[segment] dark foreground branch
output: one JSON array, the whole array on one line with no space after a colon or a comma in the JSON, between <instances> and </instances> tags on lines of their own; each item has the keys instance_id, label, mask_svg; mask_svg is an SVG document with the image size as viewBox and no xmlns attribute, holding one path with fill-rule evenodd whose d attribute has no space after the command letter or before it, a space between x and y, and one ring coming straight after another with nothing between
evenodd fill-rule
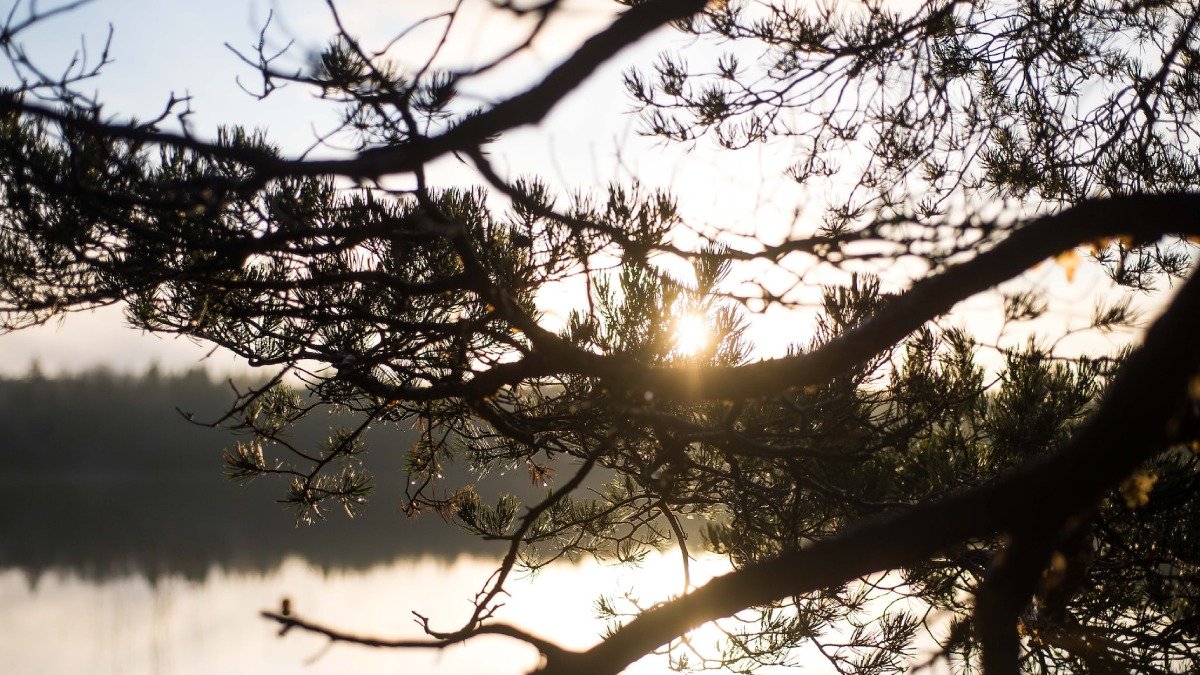
<instances>
[{"instance_id":1,"label":"dark foreground branch","mask_svg":"<svg viewBox=\"0 0 1200 675\"><path fill-rule=\"evenodd\" d=\"M1057 214L1034 219L993 248L922 281L888 303L869 320L811 352L744 365L723 367L650 368L615 357L599 356L578 350L563 349L552 357L576 373L601 377L635 392L653 392L657 397L680 401L749 398L776 394L790 388L818 385L893 346L927 322L947 313L958 303L1013 278L1045 260L1074 247L1105 238L1127 236L1138 242L1150 243L1167 234L1200 236L1200 193L1125 196L1091 200Z\"/></svg>"},{"instance_id":2,"label":"dark foreground branch","mask_svg":"<svg viewBox=\"0 0 1200 675\"><path fill-rule=\"evenodd\" d=\"M285 177L338 175L358 179L375 179L382 176L415 172L429 162L449 153L477 149L501 133L519 127L538 123L561 101L601 66L622 50L669 23L686 19L702 10L707 0L646 0L626 10L609 25L583 42L575 52L531 88L464 120L441 134L392 147L370 149L348 159L308 160L280 158L273 153L259 149L227 146L178 133L162 131L151 125L134 123L122 124L104 121L95 114L79 114L29 102L20 95L0 92L0 112L14 112L57 123L65 128L114 139L173 147L240 163L253 169L253 176L240 187L244 190L258 189L272 179Z\"/></svg>"},{"instance_id":3,"label":"dark foreground branch","mask_svg":"<svg viewBox=\"0 0 1200 675\"><path fill-rule=\"evenodd\" d=\"M328 637L331 641L377 648L430 649L444 649L483 635L496 635L508 637L530 644L548 658L564 659L573 656L556 645L515 627L504 624L490 624L437 638L394 639L360 635L337 630L290 614L268 611L262 611L261 616L280 624L280 636L294 629L298 629Z\"/></svg>"}]
</instances>

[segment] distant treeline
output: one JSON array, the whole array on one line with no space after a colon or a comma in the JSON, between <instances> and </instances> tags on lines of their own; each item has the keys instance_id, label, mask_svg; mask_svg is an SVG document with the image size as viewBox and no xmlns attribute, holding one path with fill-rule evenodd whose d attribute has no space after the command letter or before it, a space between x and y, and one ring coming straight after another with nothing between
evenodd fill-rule
<instances>
[{"instance_id":1,"label":"distant treeline","mask_svg":"<svg viewBox=\"0 0 1200 675\"><path fill-rule=\"evenodd\" d=\"M176 476L194 473L221 473L221 448L234 439L229 433L188 423L176 409L194 412L201 419L217 416L234 398L229 385L213 380L201 369L167 376L152 368L145 376L124 375L100 370L59 378L42 377L37 369L20 379L0 379L0 424L4 437L2 473L20 476L25 472L61 476L84 477L137 474L146 476L160 473Z\"/></svg>"},{"instance_id":2,"label":"distant treeline","mask_svg":"<svg viewBox=\"0 0 1200 675\"><path fill-rule=\"evenodd\" d=\"M234 398L229 385L200 371L165 375L154 369L142 377L98 371L54 379L34 373L20 379L0 379L0 524L0 568L20 567L35 576L48 568L66 568L94 578L130 572L149 574L180 573L199 578L211 568L269 570L294 554L324 567L359 568L389 562L400 556L495 552L496 547L469 537L434 515L408 520L398 510L406 477L402 469L412 431L381 427L372 430L364 462L376 478L376 493L364 514L350 522L342 513L310 526L296 526L293 514L275 501L284 495L284 484L264 479L246 487L223 477L222 451L238 439L229 432L187 422L176 408L194 413L198 419L214 419ZM327 417L296 429L295 439L300 445L315 446L339 420Z\"/></svg>"}]
</instances>

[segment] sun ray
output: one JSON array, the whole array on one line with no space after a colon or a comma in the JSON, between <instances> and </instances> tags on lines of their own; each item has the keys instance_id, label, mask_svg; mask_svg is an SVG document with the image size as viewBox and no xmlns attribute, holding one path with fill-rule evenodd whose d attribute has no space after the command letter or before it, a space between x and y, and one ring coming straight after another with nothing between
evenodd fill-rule
<instances>
[{"instance_id":1,"label":"sun ray","mask_svg":"<svg viewBox=\"0 0 1200 675\"><path fill-rule=\"evenodd\" d=\"M676 352L684 356L694 356L708 347L711 338L708 325L704 316L697 314L686 314L677 318L674 334L675 348Z\"/></svg>"}]
</instances>

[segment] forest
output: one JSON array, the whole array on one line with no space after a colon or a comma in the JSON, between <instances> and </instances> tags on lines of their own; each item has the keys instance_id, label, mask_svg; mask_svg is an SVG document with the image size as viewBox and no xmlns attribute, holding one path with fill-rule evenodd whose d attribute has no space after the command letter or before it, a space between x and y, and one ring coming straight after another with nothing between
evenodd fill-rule
<instances>
[{"instance_id":1,"label":"forest","mask_svg":"<svg viewBox=\"0 0 1200 675\"><path fill-rule=\"evenodd\" d=\"M0 568L19 568L33 581L48 570L70 571L84 578L99 580L132 574L155 578L171 574L201 580L213 569L265 572L276 568L290 555L327 569L363 569L403 557L438 556L450 559L461 554L496 555L497 550L436 518L407 519L400 511L405 475L401 449L412 443L412 434L384 428L370 438L379 450L372 463L378 486L371 507L352 520L337 510L325 521L299 527L295 511L278 502L279 485L231 481L224 476L223 453L239 439L227 430L207 428L185 418L181 410L201 420L217 416L228 402L229 384L199 369L178 373L118 374L102 370L49 378L34 370L26 376L0 379L0 428L5 429L0 483L7 505L0 512ZM338 420L330 419L323 426L315 419L295 430L295 442L314 445ZM504 490L528 490L526 481L507 481ZM453 472L465 478L463 467L450 467Z\"/></svg>"}]
</instances>

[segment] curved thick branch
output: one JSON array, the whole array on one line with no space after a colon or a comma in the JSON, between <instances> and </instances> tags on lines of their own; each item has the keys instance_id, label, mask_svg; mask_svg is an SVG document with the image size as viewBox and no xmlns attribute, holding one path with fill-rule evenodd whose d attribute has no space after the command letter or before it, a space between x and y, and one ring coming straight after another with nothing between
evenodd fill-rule
<instances>
[{"instance_id":1,"label":"curved thick branch","mask_svg":"<svg viewBox=\"0 0 1200 675\"><path fill-rule=\"evenodd\" d=\"M359 179L373 179L386 175L408 173L445 154L479 147L501 132L539 122L564 98L601 66L626 47L673 21L684 20L704 9L706 0L648 0L632 7L620 15L607 27L585 40L573 54L547 74L540 82L524 92L507 99L476 115L468 117L442 134L393 147L370 149L348 159L306 160L281 158L265 150L221 145L182 134L161 131L151 126L135 124L116 124L27 102L20 95L0 94L0 111L20 113L55 122L71 129L139 143L150 143L189 150L206 155L239 162L254 169L255 174L247 187L256 188L274 177L338 175Z\"/></svg>"},{"instance_id":2,"label":"curved thick branch","mask_svg":"<svg viewBox=\"0 0 1200 675\"><path fill-rule=\"evenodd\" d=\"M1082 244L1104 238L1124 235L1141 242L1151 242L1166 234L1200 235L1200 193L1125 196L1090 200L1068 210L1031 221L991 249L915 284L911 289L889 302L871 319L813 351L783 358L730 367L650 368L615 357L604 357L576 350L561 350L553 356L570 372L602 377L631 391L653 392L657 397L681 400L735 399L771 395L790 388L822 383L894 345L925 323L949 312L957 303L1015 277L1044 260Z\"/></svg>"}]
</instances>

